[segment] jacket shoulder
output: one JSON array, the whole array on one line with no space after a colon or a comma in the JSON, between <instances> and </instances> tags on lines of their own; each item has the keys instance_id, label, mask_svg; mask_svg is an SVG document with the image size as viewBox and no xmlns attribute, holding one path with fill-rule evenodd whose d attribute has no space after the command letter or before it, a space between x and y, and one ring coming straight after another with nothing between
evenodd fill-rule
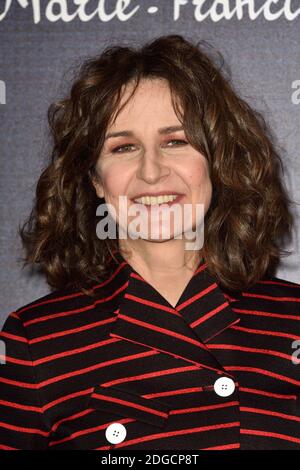
<instances>
[{"instance_id":1,"label":"jacket shoulder","mask_svg":"<svg viewBox=\"0 0 300 470\"><path fill-rule=\"evenodd\" d=\"M55 290L47 294L33 300L19 307L9 315L14 315L24 322L34 320L44 316L47 316L68 310L77 309L83 307L89 303L89 296L86 295L78 289L69 287L70 288L63 288Z\"/></svg>"},{"instance_id":2,"label":"jacket shoulder","mask_svg":"<svg viewBox=\"0 0 300 470\"><path fill-rule=\"evenodd\" d=\"M254 289L264 291L268 293L280 296L286 295L290 297L300 298L300 284L292 281L274 276L275 277L271 277L265 278L258 282L253 288Z\"/></svg>"},{"instance_id":3,"label":"jacket shoulder","mask_svg":"<svg viewBox=\"0 0 300 470\"><path fill-rule=\"evenodd\" d=\"M238 306L238 308L242 308L265 312L295 316L300 316L300 284L298 283L277 277L268 277L259 281L249 288L241 293L239 300L234 306Z\"/></svg>"}]
</instances>

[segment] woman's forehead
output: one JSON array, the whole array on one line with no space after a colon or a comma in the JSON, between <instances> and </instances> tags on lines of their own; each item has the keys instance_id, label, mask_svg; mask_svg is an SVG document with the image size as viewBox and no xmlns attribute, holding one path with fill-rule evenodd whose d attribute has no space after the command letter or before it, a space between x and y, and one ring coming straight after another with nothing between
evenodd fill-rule
<instances>
[{"instance_id":1,"label":"woman's forehead","mask_svg":"<svg viewBox=\"0 0 300 470\"><path fill-rule=\"evenodd\" d=\"M109 124L107 128L107 132L117 130L119 130L120 125L124 129L128 127L128 121L153 118L158 122L163 115L171 120L173 124L180 123L175 112L171 98L171 93L169 85L167 81L157 80L144 80L138 84L138 85L133 95L133 84L130 83L124 90L119 103L116 109L112 115ZM166 125L170 125L169 121Z\"/></svg>"}]
</instances>

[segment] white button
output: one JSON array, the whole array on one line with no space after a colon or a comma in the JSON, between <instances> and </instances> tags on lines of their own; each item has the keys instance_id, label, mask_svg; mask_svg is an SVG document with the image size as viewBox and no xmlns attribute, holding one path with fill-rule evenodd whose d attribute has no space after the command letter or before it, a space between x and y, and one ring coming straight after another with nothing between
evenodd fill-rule
<instances>
[{"instance_id":1,"label":"white button","mask_svg":"<svg viewBox=\"0 0 300 470\"><path fill-rule=\"evenodd\" d=\"M105 434L106 438L109 442L113 444L117 444L121 442L125 439L127 432L126 433L126 428L120 423L115 422L109 425L106 430Z\"/></svg>"},{"instance_id":2,"label":"white button","mask_svg":"<svg viewBox=\"0 0 300 470\"><path fill-rule=\"evenodd\" d=\"M227 377L220 377L215 381L214 386L214 391L215 391L217 395L225 397L230 395L234 392L235 388L235 384L233 380L231 378Z\"/></svg>"}]
</instances>

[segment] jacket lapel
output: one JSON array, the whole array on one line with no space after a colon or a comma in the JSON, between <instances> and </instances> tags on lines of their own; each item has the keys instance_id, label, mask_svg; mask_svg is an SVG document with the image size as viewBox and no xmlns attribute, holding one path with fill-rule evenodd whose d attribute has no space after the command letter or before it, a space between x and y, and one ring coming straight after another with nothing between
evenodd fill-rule
<instances>
[{"instance_id":1,"label":"jacket lapel","mask_svg":"<svg viewBox=\"0 0 300 470\"><path fill-rule=\"evenodd\" d=\"M224 369L205 344L229 327L239 321L239 317L231 308L227 297L218 286L214 279L207 271L206 263L201 263L183 292L175 308L152 286L137 273L124 259L121 255L116 254L118 265L114 274L111 279L110 286L106 285L106 292L111 292L112 297L116 293L115 301L117 318L111 326L110 336L139 344L171 355L176 358L180 358L199 366L220 372Z\"/></svg>"},{"instance_id":2,"label":"jacket lapel","mask_svg":"<svg viewBox=\"0 0 300 470\"><path fill-rule=\"evenodd\" d=\"M209 274L206 263L202 263L196 271L188 286L184 291L175 309L180 312L189 326L195 333L202 343L209 343L212 339L231 326L239 322L241 318L231 308L229 300L230 297L224 293L218 285L215 279ZM238 299L231 298L232 302Z\"/></svg>"}]
</instances>

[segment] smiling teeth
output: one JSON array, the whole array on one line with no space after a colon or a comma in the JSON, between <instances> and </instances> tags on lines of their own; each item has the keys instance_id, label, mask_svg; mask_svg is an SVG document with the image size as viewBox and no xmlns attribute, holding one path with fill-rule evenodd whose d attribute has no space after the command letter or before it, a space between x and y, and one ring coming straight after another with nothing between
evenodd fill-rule
<instances>
[{"instance_id":1,"label":"smiling teeth","mask_svg":"<svg viewBox=\"0 0 300 470\"><path fill-rule=\"evenodd\" d=\"M151 196L147 196L135 199L134 198L134 202L140 203L146 205L152 205L166 203L174 200L179 196L175 195L165 195L156 197Z\"/></svg>"}]
</instances>

